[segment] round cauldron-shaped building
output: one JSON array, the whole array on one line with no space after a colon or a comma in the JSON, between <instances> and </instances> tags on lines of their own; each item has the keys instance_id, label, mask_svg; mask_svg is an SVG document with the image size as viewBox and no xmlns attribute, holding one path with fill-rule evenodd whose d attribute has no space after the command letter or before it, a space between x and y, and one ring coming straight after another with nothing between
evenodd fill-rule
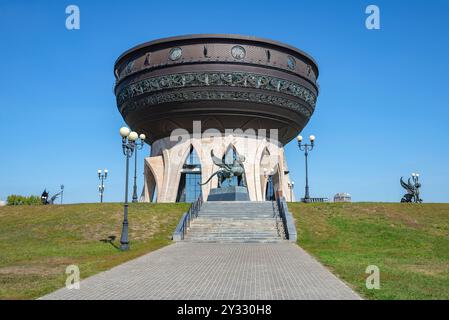
<instances>
[{"instance_id":1,"label":"round cauldron-shaped building","mask_svg":"<svg viewBox=\"0 0 449 320\"><path fill-rule=\"evenodd\" d=\"M216 177L201 188L197 182L205 180L216 170L210 156L211 149L216 156L226 158L244 155L245 181L238 182L247 186L251 200L263 200L272 196L273 191L280 191L287 197L291 193L284 189L289 185L288 171L282 147L300 132L313 114L318 94L318 66L310 56L298 49L275 41L239 35L190 35L155 40L132 48L119 57L114 68L116 79L115 91L118 109L129 126L134 130L146 134L148 143L152 145L151 156L145 159L145 185L142 200L149 201L156 199L161 202L189 201L195 198L201 190L205 197L211 188L217 185ZM180 132L184 133L180 139Z\"/></svg>"}]
</instances>

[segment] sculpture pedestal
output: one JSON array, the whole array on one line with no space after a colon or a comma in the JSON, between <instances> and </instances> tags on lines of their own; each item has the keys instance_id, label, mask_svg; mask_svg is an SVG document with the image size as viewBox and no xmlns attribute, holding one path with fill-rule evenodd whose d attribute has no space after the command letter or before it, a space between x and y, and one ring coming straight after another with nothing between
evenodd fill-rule
<instances>
[{"instance_id":1,"label":"sculpture pedestal","mask_svg":"<svg viewBox=\"0 0 449 320\"><path fill-rule=\"evenodd\" d=\"M250 201L247 187L235 186L227 186L229 187L215 188L211 189L207 199L207 201Z\"/></svg>"}]
</instances>

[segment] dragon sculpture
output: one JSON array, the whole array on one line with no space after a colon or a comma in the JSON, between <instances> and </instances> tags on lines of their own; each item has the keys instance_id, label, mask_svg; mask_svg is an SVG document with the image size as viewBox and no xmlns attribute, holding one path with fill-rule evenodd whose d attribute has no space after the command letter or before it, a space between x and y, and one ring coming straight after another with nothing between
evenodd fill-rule
<instances>
[{"instance_id":1,"label":"dragon sculpture","mask_svg":"<svg viewBox=\"0 0 449 320\"><path fill-rule=\"evenodd\" d=\"M208 183L214 176L218 176L218 188L220 188L223 182L226 178L229 182L233 177L243 177L244 173L243 162L245 161L245 157L240 155L237 153L235 158L232 163L227 163L223 160L219 158L214 155L213 150L211 150L211 157L214 164L220 168L215 172L203 183L199 183L200 185L204 185ZM242 180L244 184L244 179L242 179Z\"/></svg>"},{"instance_id":2,"label":"dragon sculpture","mask_svg":"<svg viewBox=\"0 0 449 320\"><path fill-rule=\"evenodd\" d=\"M61 192L58 193L54 195L48 201L49 194L46 190L45 188L41 196L41 201L43 205L54 204L54 202L61 193Z\"/></svg>"},{"instance_id":3,"label":"dragon sculpture","mask_svg":"<svg viewBox=\"0 0 449 320\"><path fill-rule=\"evenodd\" d=\"M420 189L421 185L419 182L417 177L413 176L413 183L410 178L408 180L406 184L403 180L403 177L401 177L400 182L401 186L408 192L402 197L401 202L411 203L410 202L418 203L422 203L422 199L420 198L419 191L419 187Z\"/></svg>"}]
</instances>

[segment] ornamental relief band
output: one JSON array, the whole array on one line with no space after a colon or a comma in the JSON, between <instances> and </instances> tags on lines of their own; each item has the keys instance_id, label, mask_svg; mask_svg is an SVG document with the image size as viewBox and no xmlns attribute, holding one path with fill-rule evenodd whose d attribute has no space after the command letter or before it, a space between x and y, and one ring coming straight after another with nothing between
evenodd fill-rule
<instances>
[{"instance_id":1,"label":"ornamental relief band","mask_svg":"<svg viewBox=\"0 0 449 320\"><path fill-rule=\"evenodd\" d=\"M166 89L186 87L213 86L247 87L279 92L299 98L305 101L314 109L316 102L316 96L308 89L297 83L270 76L248 73L237 72L233 73L222 73L210 72L208 73L187 73L175 74L145 79L129 85L121 90L117 98L117 102L120 106L128 99L133 98L141 94L155 92Z\"/></svg>"},{"instance_id":2,"label":"ornamental relief band","mask_svg":"<svg viewBox=\"0 0 449 320\"><path fill-rule=\"evenodd\" d=\"M247 101L275 105L288 108L300 113L306 117L310 117L313 113L313 109L311 110L294 101L273 95L269 95L261 93L251 93L236 91L207 91L203 91L171 92L155 94L133 102L123 104L120 111L126 116L129 111L143 108L149 105L155 105L172 102L178 102L194 100L226 100Z\"/></svg>"}]
</instances>

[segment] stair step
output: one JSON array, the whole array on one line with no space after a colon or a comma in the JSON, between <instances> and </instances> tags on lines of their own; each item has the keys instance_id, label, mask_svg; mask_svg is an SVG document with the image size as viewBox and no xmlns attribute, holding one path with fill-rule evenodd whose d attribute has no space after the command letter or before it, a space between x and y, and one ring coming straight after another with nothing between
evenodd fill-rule
<instances>
[{"instance_id":1,"label":"stair step","mask_svg":"<svg viewBox=\"0 0 449 320\"><path fill-rule=\"evenodd\" d=\"M235 207L233 208L201 208L202 212L247 212L260 212L267 211L267 210L271 211L274 209L270 207L266 208L239 208Z\"/></svg>"},{"instance_id":2,"label":"stair step","mask_svg":"<svg viewBox=\"0 0 449 320\"><path fill-rule=\"evenodd\" d=\"M194 239L232 239L264 239L271 238L277 239L280 237L276 234L263 234L259 235L255 234L228 234L230 235L224 234L193 234L191 235L187 235L186 239L187 238Z\"/></svg>"},{"instance_id":3,"label":"stair step","mask_svg":"<svg viewBox=\"0 0 449 320\"><path fill-rule=\"evenodd\" d=\"M230 214L253 214L255 215L260 214L264 214L273 213L273 212L270 208L270 210L248 211L242 210L234 210L216 211L206 210L200 211L200 214L221 214L225 215Z\"/></svg>"},{"instance_id":4,"label":"stair step","mask_svg":"<svg viewBox=\"0 0 449 320\"><path fill-rule=\"evenodd\" d=\"M241 229L257 229L276 228L276 223L271 223L273 224L191 224L189 228L190 229L196 228L199 229L224 228L231 228L236 229L234 228Z\"/></svg>"},{"instance_id":5,"label":"stair step","mask_svg":"<svg viewBox=\"0 0 449 320\"><path fill-rule=\"evenodd\" d=\"M239 225L239 226L219 225L218 226L214 225L198 225L190 226L189 230L204 230L227 229L248 230L267 230L276 229L276 225L274 223L273 225L255 226L243 226Z\"/></svg>"},{"instance_id":6,"label":"stair step","mask_svg":"<svg viewBox=\"0 0 449 320\"><path fill-rule=\"evenodd\" d=\"M233 213L237 214L246 213L251 214L266 213L270 212L271 213L274 211L270 208L271 209L252 210L241 210L243 209L237 210L228 209L224 210L201 210L201 213L205 213L222 214L231 214Z\"/></svg>"},{"instance_id":7,"label":"stair step","mask_svg":"<svg viewBox=\"0 0 449 320\"><path fill-rule=\"evenodd\" d=\"M189 236L187 235L184 240L188 241L197 242L205 241L206 242L221 242L225 241L234 242L257 242L280 241L284 240L282 238L278 236L264 237L256 237L252 236L248 237L242 237L234 236L230 237L222 236L223 237L216 236L212 237L202 236L201 237L197 236Z\"/></svg>"},{"instance_id":8,"label":"stair step","mask_svg":"<svg viewBox=\"0 0 449 320\"><path fill-rule=\"evenodd\" d=\"M225 221L240 220L258 220L275 221L275 218L271 217L265 217L267 216L259 217L240 216L238 217L227 217L217 216L213 217L209 216L203 217L204 216L199 216L193 221L196 221L200 219L203 220L221 220Z\"/></svg>"},{"instance_id":9,"label":"stair step","mask_svg":"<svg viewBox=\"0 0 449 320\"><path fill-rule=\"evenodd\" d=\"M222 215L233 215L231 214L238 215L244 214L251 215L256 215L263 214L261 215L269 214L273 215L273 211L271 209L269 210L252 211L234 210L227 210L222 212L220 211L200 211L199 215L200 214L203 215L207 214Z\"/></svg>"},{"instance_id":10,"label":"stair step","mask_svg":"<svg viewBox=\"0 0 449 320\"><path fill-rule=\"evenodd\" d=\"M189 230L193 230L193 229L197 230L201 229L202 230L225 229L229 229L248 230L267 230L276 229L276 225L275 224L269 225L228 225L224 224L220 225L210 224L208 225L191 225L189 229Z\"/></svg>"},{"instance_id":11,"label":"stair step","mask_svg":"<svg viewBox=\"0 0 449 320\"><path fill-rule=\"evenodd\" d=\"M223 243L227 244L240 243L278 243L284 241L280 239L270 240L240 240L242 239L235 240L229 239L231 240L189 240L187 239L183 241L194 243Z\"/></svg>"},{"instance_id":12,"label":"stair step","mask_svg":"<svg viewBox=\"0 0 449 320\"><path fill-rule=\"evenodd\" d=\"M208 221L195 221L191 223L190 227L199 226L211 227L216 226L233 226L252 227L256 227L260 226L261 227L273 226L277 225L275 220L269 221L255 221L250 219L235 221L237 220L231 221L229 221L217 219L216 220Z\"/></svg>"},{"instance_id":13,"label":"stair step","mask_svg":"<svg viewBox=\"0 0 449 320\"><path fill-rule=\"evenodd\" d=\"M238 219L242 218L249 219L257 219L259 218L264 219L262 218L269 219L274 219L275 217L271 214L261 214L257 215L245 214L238 214L236 215L232 214L224 215L226 214L221 215L215 214L200 214L196 217L199 218L209 218L214 219L218 218L225 219Z\"/></svg>"},{"instance_id":14,"label":"stair step","mask_svg":"<svg viewBox=\"0 0 449 320\"><path fill-rule=\"evenodd\" d=\"M234 207L230 208L224 207L222 208L202 208L200 209L204 211L221 212L241 211L255 212L266 211L268 210L271 211L274 209L271 207L264 208L262 207L254 208Z\"/></svg>"},{"instance_id":15,"label":"stair step","mask_svg":"<svg viewBox=\"0 0 449 320\"><path fill-rule=\"evenodd\" d=\"M253 230L255 231L247 230L228 230L224 229L226 230L208 230L207 235L221 234L232 235L267 235L278 234L277 229L269 230ZM203 230L189 230L189 234L204 234Z\"/></svg>"}]
</instances>

